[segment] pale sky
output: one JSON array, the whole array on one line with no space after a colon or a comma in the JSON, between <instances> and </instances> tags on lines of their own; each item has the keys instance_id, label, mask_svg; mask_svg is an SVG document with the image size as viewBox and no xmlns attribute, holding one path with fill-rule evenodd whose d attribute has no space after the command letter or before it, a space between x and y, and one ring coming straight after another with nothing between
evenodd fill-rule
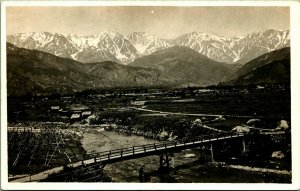
<instances>
[{"instance_id":1,"label":"pale sky","mask_svg":"<svg viewBox=\"0 0 300 191\"><path fill-rule=\"evenodd\" d=\"M127 35L133 32L146 32L162 38L168 39L177 37L185 33L195 31L224 36L228 37L235 36L239 36L272 28L273 29L286 30L290 28L290 13L288 7L164 7L160 6L152 7L135 7L131 6L125 7L109 7L104 7L7 7L7 34L13 34L27 32L41 32L43 31L55 33L63 33L68 34L73 33L85 35L93 34L97 34L103 31L111 30L122 34Z\"/></svg>"}]
</instances>

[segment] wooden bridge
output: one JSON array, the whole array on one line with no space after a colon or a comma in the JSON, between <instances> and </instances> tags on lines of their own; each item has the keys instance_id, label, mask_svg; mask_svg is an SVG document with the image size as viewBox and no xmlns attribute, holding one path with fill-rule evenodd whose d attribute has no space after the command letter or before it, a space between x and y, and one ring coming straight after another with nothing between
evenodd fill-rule
<instances>
[{"instance_id":1,"label":"wooden bridge","mask_svg":"<svg viewBox=\"0 0 300 191\"><path fill-rule=\"evenodd\" d=\"M215 134L207 135L199 137L196 137L191 140L182 140L170 142L163 142L151 144L135 146L127 148L124 148L107 151L100 152L96 153L92 153L84 155L82 159L78 161L64 165L74 168L83 166L86 167L98 165L104 167L105 165L122 161L127 160L139 158L153 155L157 155L161 157L160 160L160 164L161 166L165 165L169 166L169 161L168 154L171 153L178 152L182 150L192 148L196 148L204 145L208 145L216 142L223 141L231 139L238 139L242 138L246 135L242 133L233 134L225 133L219 133ZM65 166L59 166L61 167L56 167L37 174L25 177L11 181L12 182L21 182L40 181L47 178L50 174L56 174L62 172Z\"/></svg>"},{"instance_id":2,"label":"wooden bridge","mask_svg":"<svg viewBox=\"0 0 300 191\"><path fill-rule=\"evenodd\" d=\"M142 145L130 147L96 153L89 154L84 156L84 160L81 161L81 164L92 164L100 162L103 164L108 164L117 162L127 160L154 155L158 155L166 153L171 153L180 151L186 149L195 148L218 141L222 141L230 139L236 139L241 138L246 135L242 133L233 134L219 133L217 134L207 135L205 136L197 137L192 140L185 140L170 142L166 142Z\"/></svg>"},{"instance_id":3,"label":"wooden bridge","mask_svg":"<svg viewBox=\"0 0 300 191\"><path fill-rule=\"evenodd\" d=\"M217 142L222 142L227 140L231 140L242 139L242 141L245 136L249 136L249 134L239 133L217 133L215 134L207 135L193 138L192 140L184 140L169 142L163 142L151 144L135 146L131 147L112 150L95 153L91 153L83 156L81 160L71 163L65 165L73 168L80 167L98 166L103 168L107 164L115 163L121 161L139 158L149 156L156 155L160 156L160 166L167 165L169 167L170 158L168 158L170 153L178 152L182 150L200 147L200 146L209 145L211 146L211 153L213 157L212 145ZM47 178L50 175L59 173L63 171L64 166L60 166L37 174L18 179L11 181L12 182L21 182L40 181ZM275 132L272 134L281 134L285 132ZM270 132L265 133L261 132L260 134L270 134ZM243 149L245 149L245 144L243 140Z\"/></svg>"}]
</instances>

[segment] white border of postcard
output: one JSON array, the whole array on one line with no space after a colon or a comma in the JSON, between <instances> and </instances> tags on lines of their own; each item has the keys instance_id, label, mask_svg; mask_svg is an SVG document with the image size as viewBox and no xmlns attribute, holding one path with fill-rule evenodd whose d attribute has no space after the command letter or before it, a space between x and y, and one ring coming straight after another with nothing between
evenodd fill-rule
<instances>
[{"instance_id":1,"label":"white border of postcard","mask_svg":"<svg viewBox=\"0 0 300 191\"><path fill-rule=\"evenodd\" d=\"M300 34L300 1L152 1L84 1L6 1L1 3L1 189L8 190L49 190L51 189L60 190L146 190L160 189L161 190L240 190L244 189L253 190L300 190L299 177L300 173L299 150L300 122L299 118L300 102L300 88L298 75L300 74L300 60L299 56ZM7 139L6 130L7 124L6 85L6 10L6 6L133 6L131 5L140 6L227 6L286 6L290 7L291 55L291 106L292 114L291 118L292 130L292 184L260 184L254 183L250 184L230 183L176 183L171 184L167 183L9 183L7 174Z\"/></svg>"}]
</instances>

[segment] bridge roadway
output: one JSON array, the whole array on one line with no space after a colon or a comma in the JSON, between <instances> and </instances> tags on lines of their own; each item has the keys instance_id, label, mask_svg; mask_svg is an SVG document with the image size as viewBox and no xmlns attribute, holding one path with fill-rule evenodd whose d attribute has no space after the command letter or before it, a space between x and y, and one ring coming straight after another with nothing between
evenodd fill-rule
<instances>
[{"instance_id":1,"label":"bridge roadway","mask_svg":"<svg viewBox=\"0 0 300 191\"><path fill-rule=\"evenodd\" d=\"M164 142L152 144L135 146L127 148L124 148L96 153L93 153L85 155L82 160L67 164L69 166L75 168L84 165L85 167L99 164L100 165L104 165L118 162L126 160L134 159L154 155L159 155L167 153L177 152L185 149L194 148L205 145L213 143L227 140L231 140L243 138L247 134L241 133L237 133L233 134L229 133L216 133L218 134L204 135L206 136L197 137L192 140L184 141L184 140L173 142ZM55 174L60 172L63 170L63 166L59 166L61 167L56 167L37 174L13 180L10 182L33 182L42 180L47 178L51 174ZM274 132L272 134L280 134L283 132ZM259 133L262 134L271 134L267 132L265 133Z\"/></svg>"},{"instance_id":2,"label":"bridge roadway","mask_svg":"<svg viewBox=\"0 0 300 191\"><path fill-rule=\"evenodd\" d=\"M88 166L99 164L104 165L122 161L127 160L139 158L147 156L155 155L159 155L164 153L168 153L177 152L186 149L190 148L194 148L215 142L224 140L241 138L245 136L244 133L232 134L216 133L218 134L204 135L206 136L197 137L192 140L181 140L181 142L164 142L152 144L135 146L127 148L123 148L119 149L88 154L84 156L82 160L75 162L67 164L69 166L75 168L83 165ZM42 180L47 178L51 174L55 174L60 172L63 170L63 166L59 166L45 171L40 173L13 180L10 182L33 182Z\"/></svg>"},{"instance_id":3,"label":"bridge roadway","mask_svg":"<svg viewBox=\"0 0 300 191\"><path fill-rule=\"evenodd\" d=\"M97 153L90 154L85 156L85 160L80 161L81 163L86 165L101 162L101 164L109 164L122 161L154 155L159 155L164 153L168 153L177 152L186 149L192 148L196 148L203 145L212 143L213 142L231 139L240 138L246 136L242 133L235 134L231 134L217 133L219 134L214 134L195 138L194 140L185 141L181 142L166 142L150 144L146 145L142 145L126 148L119 149L108 151Z\"/></svg>"}]
</instances>

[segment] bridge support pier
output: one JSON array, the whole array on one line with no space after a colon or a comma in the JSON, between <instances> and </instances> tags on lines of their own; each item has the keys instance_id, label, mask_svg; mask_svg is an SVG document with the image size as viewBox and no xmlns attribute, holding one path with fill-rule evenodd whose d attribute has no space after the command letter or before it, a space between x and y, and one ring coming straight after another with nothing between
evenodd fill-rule
<instances>
[{"instance_id":1,"label":"bridge support pier","mask_svg":"<svg viewBox=\"0 0 300 191\"><path fill-rule=\"evenodd\" d=\"M101 163L100 162L98 166L100 170L101 168L103 170L106 164Z\"/></svg>"},{"instance_id":2,"label":"bridge support pier","mask_svg":"<svg viewBox=\"0 0 300 191\"><path fill-rule=\"evenodd\" d=\"M161 172L166 172L166 173L170 172L170 169L173 168L174 168L174 160L171 159L175 156L174 155L173 153L168 153L166 154L161 154L160 157L160 165L158 170ZM172 162L172 164L169 163Z\"/></svg>"},{"instance_id":3,"label":"bridge support pier","mask_svg":"<svg viewBox=\"0 0 300 191\"><path fill-rule=\"evenodd\" d=\"M205 161L205 156L202 146L201 146L197 149L199 149L199 156L200 154L199 158L199 162L202 163Z\"/></svg>"},{"instance_id":4,"label":"bridge support pier","mask_svg":"<svg viewBox=\"0 0 300 191\"><path fill-rule=\"evenodd\" d=\"M106 164L100 163L98 167L100 170L99 174L103 179L104 173L104 168Z\"/></svg>"}]
</instances>

